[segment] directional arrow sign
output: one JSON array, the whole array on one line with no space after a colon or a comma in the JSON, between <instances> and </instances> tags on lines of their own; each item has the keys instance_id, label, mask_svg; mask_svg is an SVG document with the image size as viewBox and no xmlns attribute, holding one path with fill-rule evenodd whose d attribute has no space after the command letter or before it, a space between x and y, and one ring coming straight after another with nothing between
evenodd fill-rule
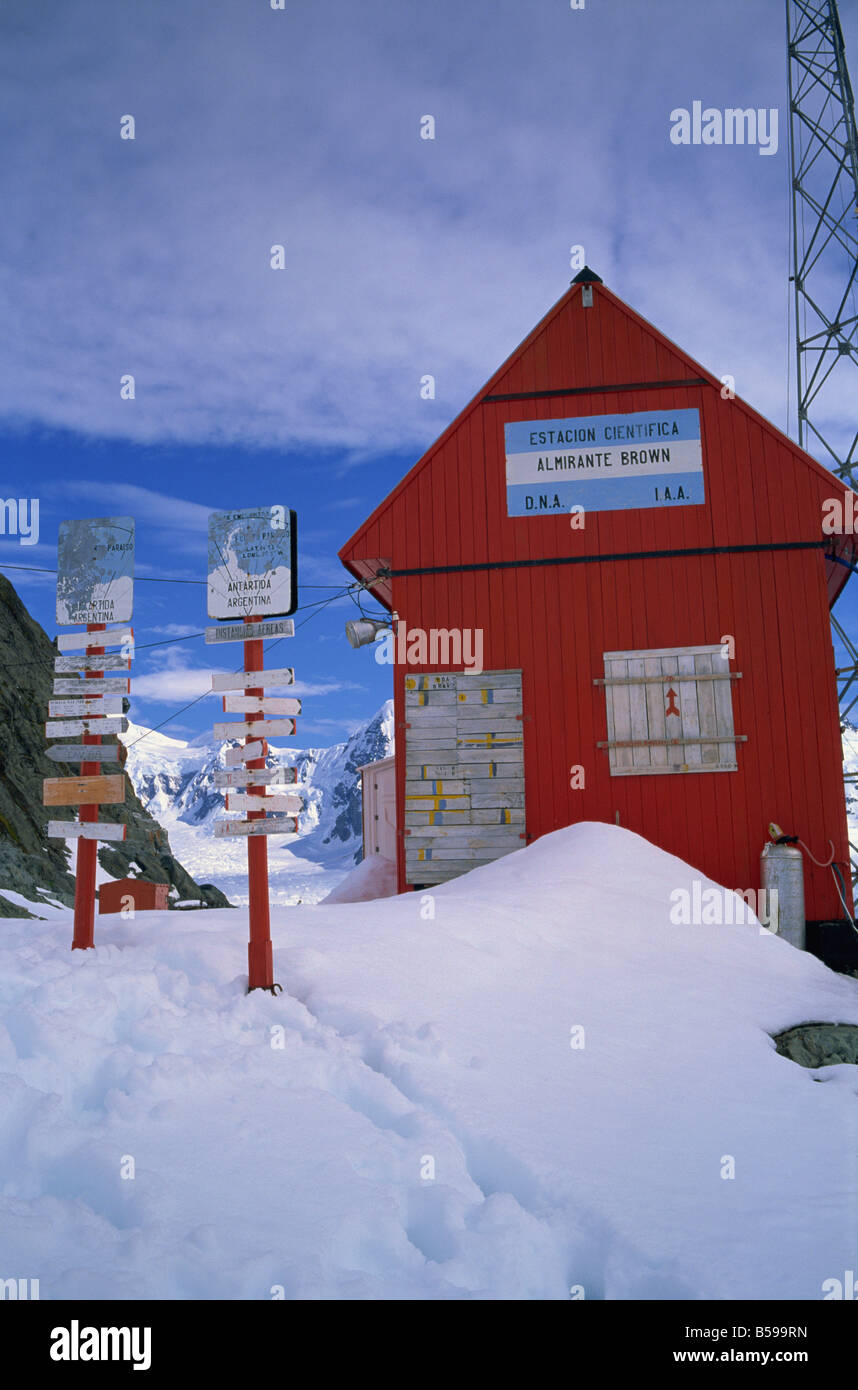
<instances>
[{"instance_id":1,"label":"directional arrow sign","mask_svg":"<svg viewBox=\"0 0 858 1390\"><path fill-rule=\"evenodd\" d=\"M241 769L224 771L218 770L214 772L214 785L220 787L234 787L239 788L251 786L275 785L288 785L297 783L297 770L291 767L277 767L272 769L261 769L257 770Z\"/></svg>"},{"instance_id":2,"label":"directional arrow sign","mask_svg":"<svg viewBox=\"0 0 858 1390\"><path fill-rule=\"evenodd\" d=\"M93 691L92 697L87 694L87 698L55 700L49 701L48 715L59 718L77 716L114 715L123 713L123 696L103 695Z\"/></svg>"},{"instance_id":3,"label":"directional arrow sign","mask_svg":"<svg viewBox=\"0 0 858 1390\"><path fill-rule=\"evenodd\" d=\"M51 761L64 763L101 762L124 764L127 756L127 750L122 743L108 745L58 745L45 750L45 754Z\"/></svg>"},{"instance_id":4,"label":"directional arrow sign","mask_svg":"<svg viewBox=\"0 0 858 1390\"><path fill-rule=\"evenodd\" d=\"M55 658L54 668L57 673L71 673L83 670L91 671L112 670L130 671L131 667L130 659L118 654L105 654L96 656L87 654L75 657L63 656Z\"/></svg>"},{"instance_id":5,"label":"directional arrow sign","mask_svg":"<svg viewBox=\"0 0 858 1390\"><path fill-rule=\"evenodd\" d=\"M267 751L267 746L263 741L249 743L242 747L226 750L224 760L228 767L237 767L243 763L259 759L265 756ZM230 730L239 727L238 725L229 725Z\"/></svg>"},{"instance_id":6,"label":"directional arrow sign","mask_svg":"<svg viewBox=\"0 0 858 1390\"><path fill-rule=\"evenodd\" d=\"M223 697L223 709L225 713L254 713L259 711L266 715L301 715L301 703L298 699L262 697L243 695L230 695Z\"/></svg>"},{"instance_id":7,"label":"directional arrow sign","mask_svg":"<svg viewBox=\"0 0 858 1390\"><path fill-rule=\"evenodd\" d=\"M295 720L289 719L264 720L227 723L216 723L213 730L215 737L224 738L236 737L271 736L289 736L294 735L296 728Z\"/></svg>"},{"instance_id":8,"label":"directional arrow sign","mask_svg":"<svg viewBox=\"0 0 858 1390\"><path fill-rule=\"evenodd\" d=\"M217 692L255 688L277 688L294 684L294 668L278 668L262 671L223 673L212 674L212 691ZM243 629L245 636L254 631L255 625Z\"/></svg>"},{"instance_id":9,"label":"directional arrow sign","mask_svg":"<svg viewBox=\"0 0 858 1390\"><path fill-rule=\"evenodd\" d=\"M287 816L280 816L252 821L223 821L215 822L214 831L216 837L264 835L297 833L298 822L296 818Z\"/></svg>"},{"instance_id":10,"label":"directional arrow sign","mask_svg":"<svg viewBox=\"0 0 858 1390\"><path fill-rule=\"evenodd\" d=\"M261 811L299 813L304 809L304 802L302 797L294 795L266 795L262 793L256 796L239 792L230 792L226 799L226 809L231 812Z\"/></svg>"},{"instance_id":11,"label":"directional arrow sign","mask_svg":"<svg viewBox=\"0 0 858 1390\"><path fill-rule=\"evenodd\" d=\"M271 637L294 637L294 623L291 617L249 624L240 624L205 628L205 643L215 643L267 639Z\"/></svg>"},{"instance_id":12,"label":"directional arrow sign","mask_svg":"<svg viewBox=\"0 0 858 1390\"><path fill-rule=\"evenodd\" d=\"M130 626L103 631L80 632L61 634L57 637L58 651L63 652L76 650L80 648L107 647L119 644L133 643L133 630ZM89 669L102 669L98 664Z\"/></svg>"},{"instance_id":13,"label":"directional arrow sign","mask_svg":"<svg viewBox=\"0 0 858 1390\"><path fill-rule=\"evenodd\" d=\"M86 734L94 734L103 735L123 733L127 731L128 721L123 718L98 717L77 720L46 722L45 727L46 738L76 737Z\"/></svg>"},{"instance_id":14,"label":"directional arrow sign","mask_svg":"<svg viewBox=\"0 0 858 1390\"><path fill-rule=\"evenodd\" d=\"M127 695L130 690L130 679L121 677L102 679L97 678L84 680L79 678L55 679L53 685L53 694L58 695L66 695L89 698L96 694L108 694Z\"/></svg>"},{"instance_id":15,"label":"directional arrow sign","mask_svg":"<svg viewBox=\"0 0 858 1390\"><path fill-rule=\"evenodd\" d=\"M44 779L43 786L43 805L76 805L119 804L125 802L125 775L121 773L116 775L99 775L83 777L67 777Z\"/></svg>"},{"instance_id":16,"label":"directional arrow sign","mask_svg":"<svg viewBox=\"0 0 858 1390\"><path fill-rule=\"evenodd\" d=\"M107 841L120 841L125 840L126 824L87 822L83 823L71 821L48 821L47 836L51 838L78 838Z\"/></svg>"}]
</instances>

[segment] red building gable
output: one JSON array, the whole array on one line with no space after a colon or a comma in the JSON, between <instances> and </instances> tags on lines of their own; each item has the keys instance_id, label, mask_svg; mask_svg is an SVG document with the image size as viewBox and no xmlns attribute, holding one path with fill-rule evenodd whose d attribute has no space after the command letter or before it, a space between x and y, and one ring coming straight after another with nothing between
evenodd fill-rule
<instances>
[{"instance_id":1,"label":"red building gable","mask_svg":"<svg viewBox=\"0 0 858 1390\"><path fill-rule=\"evenodd\" d=\"M411 630L481 631L485 681L465 680L453 697L415 677L463 666L432 658L395 667L400 885L434 882L576 820L619 821L734 889L758 885L758 856L772 820L826 857L829 838L845 864L848 851L834 666L827 611L849 574L833 557L852 560L852 537L823 535L824 503L847 496L844 485L737 397L725 399L721 383L588 273L584 273L340 551L344 565L361 581L381 576L372 591ZM585 482L576 494L600 500L571 516L566 466L593 469L601 432L619 440L608 463L669 455L650 422L696 420L699 411L699 444L684 441L657 490L643 479ZM477 748L489 767L517 720L524 766L501 754L490 776L510 786L507 831L494 826L481 767L468 763L475 781L450 775L454 748ZM807 876L807 916L816 919L842 916L830 872L812 869ZM486 830L465 861L440 848L457 816ZM661 693L671 671L687 678L665 711L681 723L662 726ZM471 704L507 702L497 733ZM408 838L432 847L432 871L416 869ZM517 472L539 467L547 481L516 486ZM524 426L563 421L560 437ZM455 784L450 807L429 804ZM693 501L675 492L693 478ZM523 492L530 511L511 516ZM673 770L678 745L689 760ZM440 794L416 783L440 783Z\"/></svg>"}]
</instances>

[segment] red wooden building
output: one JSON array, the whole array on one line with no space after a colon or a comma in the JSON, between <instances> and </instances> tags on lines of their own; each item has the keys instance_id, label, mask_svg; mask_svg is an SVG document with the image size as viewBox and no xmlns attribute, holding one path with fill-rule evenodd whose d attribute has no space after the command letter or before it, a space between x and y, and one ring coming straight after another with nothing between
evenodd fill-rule
<instances>
[{"instance_id":1,"label":"red wooden building","mask_svg":"<svg viewBox=\"0 0 858 1390\"><path fill-rule=\"evenodd\" d=\"M759 886L759 855L773 820L826 859L830 839L843 866L849 859L835 675L828 611L847 579L852 537L823 534L825 500L846 498L843 484L585 270L566 293L340 551L345 567L400 619L394 681L396 722L398 862L400 888L433 884L578 820L620 823L736 890ZM812 920L844 917L831 873L806 865L806 916ZM482 633L482 662L474 661L473 633ZM455 633L466 634L464 656L456 648Z\"/></svg>"},{"instance_id":2,"label":"red wooden building","mask_svg":"<svg viewBox=\"0 0 858 1390\"><path fill-rule=\"evenodd\" d=\"M99 915L120 912L131 904L135 911L154 910L168 910L169 883L156 883L133 878L103 882L99 890Z\"/></svg>"}]
</instances>

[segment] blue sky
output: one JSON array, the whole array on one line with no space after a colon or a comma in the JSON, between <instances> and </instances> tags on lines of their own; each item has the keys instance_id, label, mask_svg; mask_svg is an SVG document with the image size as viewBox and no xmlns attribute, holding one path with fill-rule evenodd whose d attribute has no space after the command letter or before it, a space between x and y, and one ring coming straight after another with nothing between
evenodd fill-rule
<instances>
[{"instance_id":1,"label":"blue sky","mask_svg":"<svg viewBox=\"0 0 858 1390\"><path fill-rule=\"evenodd\" d=\"M788 425L788 185L784 12L774 0L728 0L714 7L680 0L589 0L581 12L562 0L361 0L289 0L280 12L265 0L7 1L0 16L0 110L5 154L0 169L0 495L40 498L42 531L36 547L0 536L0 565L54 566L58 523L67 517L132 513L137 519L137 577L203 580L208 509L283 503L299 513L299 635L277 648L277 664L293 664L306 688L300 742L331 743L365 720L390 693L390 669L344 642L348 601L307 609L347 582L335 551L569 284L569 247L578 244L606 283L716 374L732 373L739 393L781 428ZM176 713L208 686L208 671L240 652L181 638L206 626L203 585L142 582L136 586L133 718L184 738L209 728L217 713L213 699ZM705 105L779 108L779 152L764 158L755 147L677 147L668 140L672 108ZM54 576L6 569L31 611L53 635ZM853 74L858 60L858 4L847 0L841 12ZM120 377L135 374L136 399L120 400ZM419 379L436 376L436 400L420 399ZM420 140L420 118L434 116L436 139ZM134 115L135 140L120 140L120 119ZM270 269L273 244L285 246L285 270Z\"/></svg>"}]
</instances>

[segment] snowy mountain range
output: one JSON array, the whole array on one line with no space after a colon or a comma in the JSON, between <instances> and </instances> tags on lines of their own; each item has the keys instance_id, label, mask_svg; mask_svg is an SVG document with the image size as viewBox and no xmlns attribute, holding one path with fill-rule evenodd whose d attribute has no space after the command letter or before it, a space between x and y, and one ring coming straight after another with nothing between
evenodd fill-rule
<instances>
[{"instance_id":1,"label":"snowy mountain range","mask_svg":"<svg viewBox=\"0 0 858 1390\"><path fill-rule=\"evenodd\" d=\"M360 766L391 754L394 740L393 703L389 700L368 723L357 730L347 741L327 748L294 748L269 745L268 767L294 767L298 773L296 791L304 797L305 808L300 817L298 834L268 838L272 902L317 901L360 860L362 853ZM193 872L218 885L236 903L246 902L246 840L214 838L214 823L225 815L224 790L215 785L215 772L225 767L225 752L238 742L200 739L183 742L131 723L123 739L128 749L126 768L138 797L154 819L165 828L182 859Z\"/></svg>"}]
</instances>

